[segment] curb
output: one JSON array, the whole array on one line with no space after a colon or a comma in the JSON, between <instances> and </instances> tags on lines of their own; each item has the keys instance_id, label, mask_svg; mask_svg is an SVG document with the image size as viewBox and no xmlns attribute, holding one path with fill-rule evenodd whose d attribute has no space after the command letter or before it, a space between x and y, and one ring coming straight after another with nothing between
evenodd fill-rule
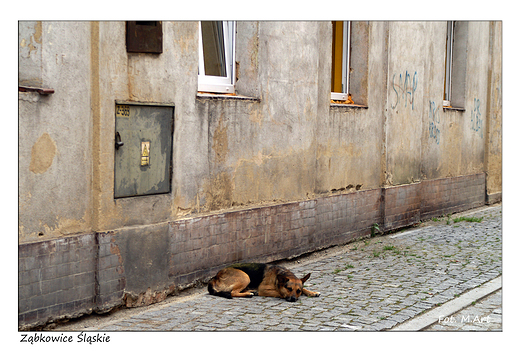
<instances>
[{"instance_id":1,"label":"curb","mask_svg":"<svg viewBox=\"0 0 520 351\"><path fill-rule=\"evenodd\" d=\"M473 289L448 302L441 306L430 310L427 312L411 320L398 325L389 331L419 331L426 328L439 321L439 318L446 317L451 315L469 306L474 302L487 296L502 288L502 277L500 276L485 283L479 287Z\"/></svg>"}]
</instances>

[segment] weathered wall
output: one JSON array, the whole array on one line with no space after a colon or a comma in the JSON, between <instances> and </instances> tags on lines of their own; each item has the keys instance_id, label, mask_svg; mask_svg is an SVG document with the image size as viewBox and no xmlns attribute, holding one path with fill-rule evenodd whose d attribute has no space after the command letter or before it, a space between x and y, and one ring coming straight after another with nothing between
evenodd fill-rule
<instances>
[{"instance_id":1,"label":"weathered wall","mask_svg":"<svg viewBox=\"0 0 520 351\"><path fill-rule=\"evenodd\" d=\"M199 164L204 164L204 143L194 137L202 135L201 126L195 113L194 99L197 83L198 45L197 22L163 22L163 54L126 53L125 44L125 22L100 22L99 27L99 35L93 38L99 48L99 82L100 88L98 129L100 133L99 142L99 172L94 178L94 183L99 187L97 213L97 230L108 230L133 225L145 225L164 222L173 218L177 209L172 204L179 201L184 189L194 186L191 180L201 178ZM175 104L175 129L173 143L173 169L172 194L120 199L114 200L113 195L114 140L115 126L115 101L133 101Z\"/></svg>"},{"instance_id":2,"label":"weathered wall","mask_svg":"<svg viewBox=\"0 0 520 351\"><path fill-rule=\"evenodd\" d=\"M443 109L442 104L444 84L445 56L445 41L438 38L445 38L446 22L414 22L400 23L396 22L390 24L388 109L387 134L387 158L388 172L387 176L389 184L404 184L427 179L432 179L479 173L484 170L484 152L485 148L484 133L486 129L487 90L489 85L488 68L490 57L489 47L481 43L489 43L489 22L468 22L467 68L463 110ZM417 55L413 53L421 51L422 55Z\"/></svg>"},{"instance_id":3,"label":"weathered wall","mask_svg":"<svg viewBox=\"0 0 520 351\"><path fill-rule=\"evenodd\" d=\"M422 22L392 22L389 29L388 50L388 86L386 135L387 179L388 184L395 185L412 183L421 179L421 137L423 128L422 117L425 110L424 98L425 94L425 86L430 83L425 79L425 64L430 60L425 60L429 42L434 39L429 34L430 23ZM424 54L419 55L415 54L420 52Z\"/></svg>"},{"instance_id":4,"label":"weathered wall","mask_svg":"<svg viewBox=\"0 0 520 351\"><path fill-rule=\"evenodd\" d=\"M485 143L483 130L487 129L485 119L487 101L486 97L489 80L486 72L490 60L488 46L481 43L489 43L489 22L468 22L467 58L468 56L463 110L442 109L442 94L438 93L442 91L444 81L437 79L436 88L437 95L430 93L427 100L426 111L423 119L428 126L428 130L424 129L425 135L423 145L423 174L428 179L473 174L484 170L484 155ZM435 77L439 77L440 72L444 71L444 62L438 59L430 68ZM445 23L439 23L437 32L445 27ZM428 87L432 92L433 84ZM475 72L483 72L476 75ZM441 46L435 49L440 50Z\"/></svg>"},{"instance_id":5,"label":"weathered wall","mask_svg":"<svg viewBox=\"0 0 520 351\"><path fill-rule=\"evenodd\" d=\"M250 45L259 45L251 50L250 66L243 59L240 68L244 77L248 71L257 76L250 81L258 83L246 92L259 93L256 100L240 100L224 101L220 99L198 98L197 103L198 115L208 123L209 138L207 147L209 166L209 171L198 197L201 206L207 210L216 210L237 205L254 204L270 201L289 201L304 198L313 192L315 175L315 123L317 116L322 115L318 110L318 75L319 51L315 50L318 44L320 23L286 23L258 23L258 35L261 40L255 40L256 32L251 32ZM289 48L293 54L290 61L278 53ZM239 84L237 91L242 94Z\"/></svg>"},{"instance_id":6,"label":"weathered wall","mask_svg":"<svg viewBox=\"0 0 520 351\"><path fill-rule=\"evenodd\" d=\"M500 30L493 31L488 22L469 22L468 55L465 111L445 110L442 106L446 22L372 22L362 28L368 40L368 66L366 108L330 105L328 93L330 76L331 27L329 22L239 22L237 28L238 93L246 98L197 97L198 36L196 22L163 22L163 54L133 54L125 52L125 22L75 23L22 23L20 34L20 82L39 81L57 92L46 97L24 92L20 98L20 207L24 213L40 213L21 218L21 240L37 240L60 234L121 228L128 225L144 225L163 222L189 215L244 205L301 200L333 192L412 183L423 180L484 172L487 119L494 121L487 161L492 194L500 191L500 138L499 95L500 89L499 54L494 55L491 68L490 50L499 48ZM133 101L175 104L172 194L113 200L113 185L115 101ZM76 164L64 173L65 164ZM66 206L73 199L79 206ZM289 59L280 52L291 52ZM41 206L50 200L52 207ZM496 39L490 42L490 31Z\"/></svg>"},{"instance_id":7,"label":"weathered wall","mask_svg":"<svg viewBox=\"0 0 520 351\"><path fill-rule=\"evenodd\" d=\"M29 92L19 94L19 134L18 138L19 164L19 209L20 213L19 234L20 242L41 240L89 231L91 227L91 180L92 160L91 155L92 121L91 117L89 68L90 62L90 24L86 22L21 22L20 31L20 45L22 49L19 62L20 83L40 87L52 87L56 93L47 96ZM39 43L38 49L25 51L30 43Z\"/></svg>"},{"instance_id":8,"label":"weathered wall","mask_svg":"<svg viewBox=\"0 0 520 351\"><path fill-rule=\"evenodd\" d=\"M19 43L19 81L20 85L31 85L41 87L43 82L42 81L42 27L43 23L40 21L19 22L19 35L18 39Z\"/></svg>"},{"instance_id":9,"label":"weathered wall","mask_svg":"<svg viewBox=\"0 0 520 351\"><path fill-rule=\"evenodd\" d=\"M102 311L123 303L132 306L158 301L181 286L206 277L220 266L236 260L271 260L300 254L367 235L375 222L388 230L415 223L422 218L481 205L485 191L494 202L501 196L501 23L468 22L467 65L463 110L443 109L446 22L365 22L354 25L356 40L367 40L354 57L358 107L330 103L332 27L330 22L237 22L237 97L197 93L198 51L198 22L163 22L163 54L132 54L125 51L125 22L24 22L20 24L20 84L54 88L55 94L19 93L19 206L20 274L23 293L20 323L31 324L78 309ZM114 199L115 101L166 103L175 105L172 162L172 193ZM33 294L41 270L46 269L48 291ZM90 279L81 288L81 294L70 285L79 273ZM73 255L81 255L82 265L75 264ZM48 310L44 302L55 303ZM57 246L65 249L46 252Z\"/></svg>"},{"instance_id":10,"label":"weathered wall","mask_svg":"<svg viewBox=\"0 0 520 351\"><path fill-rule=\"evenodd\" d=\"M330 95L323 97L327 105L327 113L318 117L317 124L316 173L316 180L315 195L378 188L382 185L382 178L383 168L382 159L384 144L384 113L386 97L387 62L385 58L386 52L387 24L380 22L374 22L369 24L368 49L368 65L367 94L364 98L368 104L364 107L353 107L346 105L338 105L330 106ZM332 36L331 27L327 26L328 31L322 38L324 52L331 52L331 40L326 39ZM329 69L323 69L324 80L329 83L331 78ZM328 54L324 63L325 67L331 67L331 58ZM322 89L328 92L329 87ZM362 103L363 99L356 101Z\"/></svg>"},{"instance_id":11,"label":"weathered wall","mask_svg":"<svg viewBox=\"0 0 520 351\"><path fill-rule=\"evenodd\" d=\"M489 25L490 35L490 53L491 57L489 70L488 72L487 101L490 101L487 105L488 109L486 114L487 132L485 136L486 158L485 158L487 177L487 192L490 198L489 201L493 202L501 200L502 184L502 95L502 71L501 67L502 61L502 22L494 22Z\"/></svg>"}]
</instances>

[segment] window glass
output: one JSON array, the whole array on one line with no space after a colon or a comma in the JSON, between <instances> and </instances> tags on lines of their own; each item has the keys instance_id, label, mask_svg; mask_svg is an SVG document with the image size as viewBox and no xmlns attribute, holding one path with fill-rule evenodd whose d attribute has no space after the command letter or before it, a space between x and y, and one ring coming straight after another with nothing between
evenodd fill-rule
<instances>
[{"instance_id":1,"label":"window glass","mask_svg":"<svg viewBox=\"0 0 520 351\"><path fill-rule=\"evenodd\" d=\"M451 98L451 80L452 74L451 74L453 58L453 35L454 21L448 21L447 32L446 58L446 62L445 66L446 70L445 75L445 90L444 95L445 105L449 105Z\"/></svg>"},{"instance_id":2,"label":"window glass","mask_svg":"<svg viewBox=\"0 0 520 351\"><path fill-rule=\"evenodd\" d=\"M446 68L443 107L464 108L465 102L466 79L467 59L468 21L449 21L447 26L446 49Z\"/></svg>"},{"instance_id":3,"label":"window glass","mask_svg":"<svg viewBox=\"0 0 520 351\"><path fill-rule=\"evenodd\" d=\"M332 57L332 61L331 98L335 100L347 100L349 91L350 49L350 21L333 21L333 34Z\"/></svg>"},{"instance_id":4,"label":"window glass","mask_svg":"<svg viewBox=\"0 0 520 351\"><path fill-rule=\"evenodd\" d=\"M201 22L201 30L204 59L204 69L205 75L226 77L226 64L224 40L223 23L219 21L217 22Z\"/></svg>"}]
</instances>

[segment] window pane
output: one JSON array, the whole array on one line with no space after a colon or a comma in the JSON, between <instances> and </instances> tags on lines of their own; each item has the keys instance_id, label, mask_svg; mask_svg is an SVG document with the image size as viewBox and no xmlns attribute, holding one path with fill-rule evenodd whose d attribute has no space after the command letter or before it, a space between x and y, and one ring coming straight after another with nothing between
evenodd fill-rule
<instances>
[{"instance_id":1,"label":"window pane","mask_svg":"<svg viewBox=\"0 0 520 351\"><path fill-rule=\"evenodd\" d=\"M224 40L223 21L201 21L202 40L204 59L204 67L205 75L226 77L225 51Z\"/></svg>"},{"instance_id":2,"label":"window pane","mask_svg":"<svg viewBox=\"0 0 520 351\"><path fill-rule=\"evenodd\" d=\"M452 69L453 57L453 42L454 38L453 35L454 21L448 21L447 32L446 58L446 62L445 67L446 68L445 75L445 87L444 100L449 101L451 100Z\"/></svg>"},{"instance_id":3,"label":"window pane","mask_svg":"<svg viewBox=\"0 0 520 351\"><path fill-rule=\"evenodd\" d=\"M350 68L350 54L351 38L350 40L351 25L351 21L333 21L332 34L333 38L332 49L332 68L331 93L335 93L344 94L344 96L340 96L334 95L334 99L339 99L343 100L346 99L349 92Z\"/></svg>"},{"instance_id":4,"label":"window pane","mask_svg":"<svg viewBox=\"0 0 520 351\"><path fill-rule=\"evenodd\" d=\"M331 90L332 92L343 93L342 84L343 76L342 72L343 60L343 21L333 21L333 34L332 57L332 75Z\"/></svg>"}]
</instances>

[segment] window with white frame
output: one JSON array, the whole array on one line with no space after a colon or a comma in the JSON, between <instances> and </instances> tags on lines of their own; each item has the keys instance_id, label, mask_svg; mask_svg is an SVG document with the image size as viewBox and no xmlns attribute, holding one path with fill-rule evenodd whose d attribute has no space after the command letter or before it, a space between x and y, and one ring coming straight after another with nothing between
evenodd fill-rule
<instances>
[{"instance_id":1,"label":"window with white frame","mask_svg":"<svg viewBox=\"0 0 520 351\"><path fill-rule=\"evenodd\" d=\"M236 25L234 21L201 21L199 24L199 61L198 90L204 92L229 93L234 93L235 71L235 27Z\"/></svg>"},{"instance_id":2,"label":"window with white frame","mask_svg":"<svg viewBox=\"0 0 520 351\"><path fill-rule=\"evenodd\" d=\"M351 21L333 21L332 64L331 95L331 100L348 100L349 88L350 57L351 51Z\"/></svg>"},{"instance_id":3,"label":"window with white frame","mask_svg":"<svg viewBox=\"0 0 520 351\"><path fill-rule=\"evenodd\" d=\"M454 36L453 38L454 21L448 21L447 29L446 50L445 76L445 80L444 97L443 106L451 106L451 90L452 76L451 71L452 73L453 59L453 44Z\"/></svg>"},{"instance_id":4,"label":"window with white frame","mask_svg":"<svg viewBox=\"0 0 520 351\"><path fill-rule=\"evenodd\" d=\"M446 49L445 80L443 106L445 107L464 108L465 100L465 86L467 63L468 21L447 21Z\"/></svg>"}]
</instances>

